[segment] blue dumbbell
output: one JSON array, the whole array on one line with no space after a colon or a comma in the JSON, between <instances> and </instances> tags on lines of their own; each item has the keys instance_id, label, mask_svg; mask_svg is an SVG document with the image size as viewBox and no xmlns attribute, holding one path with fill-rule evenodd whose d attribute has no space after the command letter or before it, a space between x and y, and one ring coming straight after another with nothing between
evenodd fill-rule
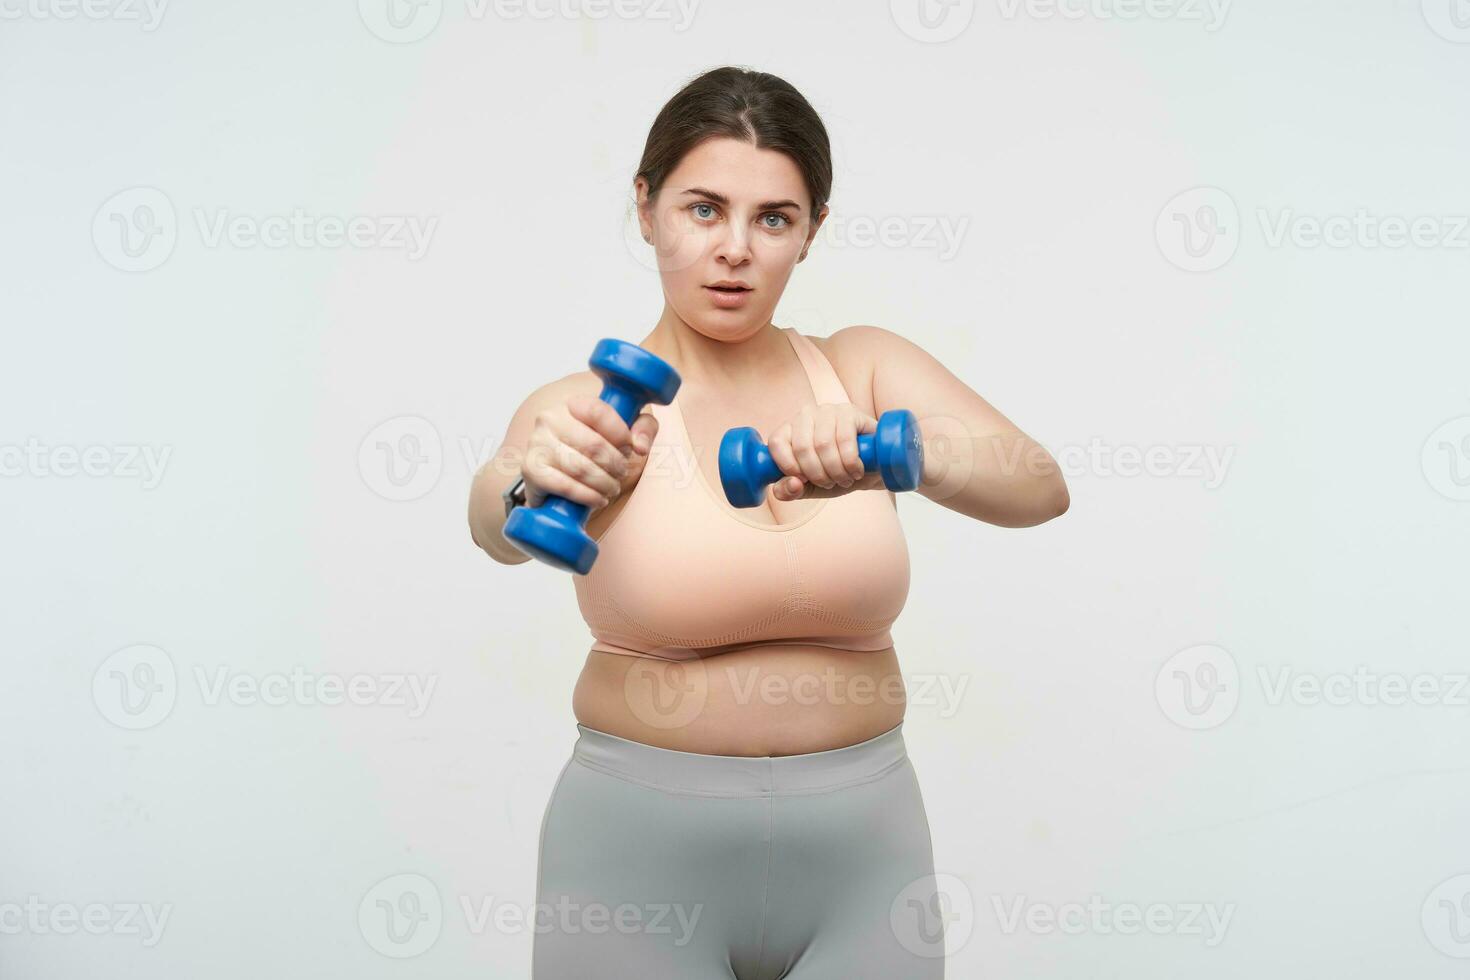
<instances>
[{"instance_id":1,"label":"blue dumbbell","mask_svg":"<svg viewBox=\"0 0 1470 980\"><path fill-rule=\"evenodd\" d=\"M549 495L540 506L514 508L503 528L503 536L522 552L560 569L586 575L598 557L598 545L583 529L591 509L586 506L555 495ZM593 372L605 380L600 399L613 407L626 424L630 425L647 403L666 405L672 402L681 382L678 373L663 360L634 344L605 337L597 343L588 363Z\"/></svg>"},{"instance_id":2,"label":"blue dumbbell","mask_svg":"<svg viewBox=\"0 0 1470 980\"><path fill-rule=\"evenodd\" d=\"M913 490L918 486L922 472L923 451L919 426L913 413L905 409L894 409L882 413L874 434L859 434L857 438L859 455L866 472L880 471L886 489L896 492ZM738 509L757 506L763 501L766 487L786 475L777 465L753 427L737 427L727 431L721 442L719 457L720 478L727 500Z\"/></svg>"}]
</instances>

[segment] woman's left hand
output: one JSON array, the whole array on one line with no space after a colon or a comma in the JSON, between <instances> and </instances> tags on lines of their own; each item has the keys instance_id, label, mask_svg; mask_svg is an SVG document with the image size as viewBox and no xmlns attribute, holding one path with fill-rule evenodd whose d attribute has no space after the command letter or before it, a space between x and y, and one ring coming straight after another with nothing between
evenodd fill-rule
<instances>
[{"instance_id":1,"label":"woman's left hand","mask_svg":"<svg viewBox=\"0 0 1470 980\"><path fill-rule=\"evenodd\" d=\"M773 459L786 476L771 485L775 499L784 501L837 497L856 490L880 488L883 484L879 472L866 473L858 454L857 435L875 433L878 421L849 403L829 403L803 407L797 415L772 433L766 443Z\"/></svg>"}]
</instances>

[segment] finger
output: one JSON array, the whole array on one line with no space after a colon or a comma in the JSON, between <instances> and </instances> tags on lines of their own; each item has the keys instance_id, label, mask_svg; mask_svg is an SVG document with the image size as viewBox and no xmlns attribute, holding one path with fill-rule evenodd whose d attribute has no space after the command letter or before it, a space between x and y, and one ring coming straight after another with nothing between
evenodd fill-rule
<instances>
[{"instance_id":1,"label":"finger","mask_svg":"<svg viewBox=\"0 0 1470 980\"><path fill-rule=\"evenodd\" d=\"M879 488L883 486L880 473L868 474L848 487L835 486L831 488L823 488L810 484L805 484L802 493L790 499L829 499L846 495L858 491Z\"/></svg>"},{"instance_id":2,"label":"finger","mask_svg":"<svg viewBox=\"0 0 1470 980\"><path fill-rule=\"evenodd\" d=\"M572 445L589 458L613 471L617 470L620 461L626 454L595 428L581 421L573 411L577 398L568 402L565 415L561 410L547 409L538 413L531 443L542 445L542 453L554 460L556 448L560 445ZM595 418L595 411L576 404L576 410Z\"/></svg>"},{"instance_id":3,"label":"finger","mask_svg":"<svg viewBox=\"0 0 1470 980\"><path fill-rule=\"evenodd\" d=\"M658 419L650 412L642 412L635 420L631 428L633 444L636 450L644 454L648 453L659 429Z\"/></svg>"},{"instance_id":4,"label":"finger","mask_svg":"<svg viewBox=\"0 0 1470 980\"><path fill-rule=\"evenodd\" d=\"M536 468L528 466L524 474L527 481L527 505L533 507L541 505L549 495L558 496L591 509L598 509L605 506L610 502L609 498L558 470L549 468Z\"/></svg>"},{"instance_id":5,"label":"finger","mask_svg":"<svg viewBox=\"0 0 1470 980\"><path fill-rule=\"evenodd\" d=\"M616 479L620 480L628 474L628 454L631 454L631 441L626 451L621 450L605 438L599 431L580 422L573 420L560 440L564 445L568 446L607 471Z\"/></svg>"},{"instance_id":6,"label":"finger","mask_svg":"<svg viewBox=\"0 0 1470 980\"><path fill-rule=\"evenodd\" d=\"M799 477L791 476L786 476L773 483L773 495L779 501L792 501L804 498L804 491L811 486Z\"/></svg>"},{"instance_id":7,"label":"finger","mask_svg":"<svg viewBox=\"0 0 1470 980\"><path fill-rule=\"evenodd\" d=\"M804 407L793 424L791 443L792 452L800 468L800 475L809 482L825 489L832 487L834 483L828 474L818 454L815 443L815 411L809 407Z\"/></svg>"},{"instance_id":8,"label":"finger","mask_svg":"<svg viewBox=\"0 0 1470 980\"><path fill-rule=\"evenodd\" d=\"M767 448L779 469L788 476L799 476L803 469L797 460L792 448L791 437L792 427L790 423L785 423L773 434L767 442Z\"/></svg>"},{"instance_id":9,"label":"finger","mask_svg":"<svg viewBox=\"0 0 1470 980\"><path fill-rule=\"evenodd\" d=\"M567 407L573 418L595 430L621 454L626 449L631 448L632 444L630 428L612 406L599 398L593 398L586 396L578 396L568 400Z\"/></svg>"},{"instance_id":10,"label":"finger","mask_svg":"<svg viewBox=\"0 0 1470 980\"><path fill-rule=\"evenodd\" d=\"M559 473L589 488L594 493L612 500L621 490L621 482L602 467L572 446L557 440L553 443L537 443L534 453L528 456L527 471L544 486L549 486L555 478L553 474Z\"/></svg>"},{"instance_id":11,"label":"finger","mask_svg":"<svg viewBox=\"0 0 1470 980\"><path fill-rule=\"evenodd\" d=\"M850 476L850 485L864 478L865 468L858 451L857 438L859 431L859 417L851 413L840 413L838 417L836 437L843 470Z\"/></svg>"},{"instance_id":12,"label":"finger","mask_svg":"<svg viewBox=\"0 0 1470 980\"><path fill-rule=\"evenodd\" d=\"M843 458L841 446L842 418L835 405L821 406L814 425L814 447L829 483L841 489L847 489L855 480ZM855 443L855 434L851 439Z\"/></svg>"}]
</instances>

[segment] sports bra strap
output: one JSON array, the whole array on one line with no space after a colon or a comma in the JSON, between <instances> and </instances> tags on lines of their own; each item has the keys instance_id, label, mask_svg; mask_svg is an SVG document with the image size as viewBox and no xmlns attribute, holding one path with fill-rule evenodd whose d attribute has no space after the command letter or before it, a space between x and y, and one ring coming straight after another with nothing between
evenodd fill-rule
<instances>
[{"instance_id":1,"label":"sports bra strap","mask_svg":"<svg viewBox=\"0 0 1470 980\"><path fill-rule=\"evenodd\" d=\"M828 360L813 342L793 328L779 328L788 335L807 375L818 403L850 403L850 399L835 370Z\"/></svg>"}]
</instances>

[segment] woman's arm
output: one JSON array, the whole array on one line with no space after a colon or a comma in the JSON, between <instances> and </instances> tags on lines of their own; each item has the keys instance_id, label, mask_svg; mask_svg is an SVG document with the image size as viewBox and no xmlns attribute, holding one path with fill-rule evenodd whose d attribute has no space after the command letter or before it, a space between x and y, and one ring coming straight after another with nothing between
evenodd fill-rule
<instances>
[{"instance_id":1,"label":"woman's arm","mask_svg":"<svg viewBox=\"0 0 1470 980\"><path fill-rule=\"evenodd\" d=\"M507 519L501 495L524 471L528 506L539 506L552 493L588 508L587 533L595 539L601 534L593 526L613 500L630 490L639 480L658 429L656 416L641 412L630 427L609 404L600 399L603 381L589 369L565 377L535 390L515 412L497 454L474 474L467 513L471 536L476 545L502 564L522 564L530 558L505 540L502 530Z\"/></svg>"},{"instance_id":2,"label":"woman's arm","mask_svg":"<svg viewBox=\"0 0 1470 980\"><path fill-rule=\"evenodd\" d=\"M524 563L531 558L505 540L502 532L506 519L502 494L519 478L537 413L565 404L572 395L601 388L597 378L588 370L549 383L532 392L513 415L505 435L494 457L481 466L473 478L468 507L468 517L471 536L475 544L497 561L509 565Z\"/></svg>"},{"instance_id":3,"label":"woman's arm","mask_svg":"<svg viewBox=\"0 0 1470 980\"><path fill-rule=\"evenodd\" d=\"M1035 526L1067 512L1070 496L1054 457L919 346L881 327L862 325L842 329L827 339L827 345L848 373L858 366L868 366L874 416L893 408L908 408L918 418L925 445L924 475L917 492L951 510L1000 527Z\"/></svg>"}]
</instances>

